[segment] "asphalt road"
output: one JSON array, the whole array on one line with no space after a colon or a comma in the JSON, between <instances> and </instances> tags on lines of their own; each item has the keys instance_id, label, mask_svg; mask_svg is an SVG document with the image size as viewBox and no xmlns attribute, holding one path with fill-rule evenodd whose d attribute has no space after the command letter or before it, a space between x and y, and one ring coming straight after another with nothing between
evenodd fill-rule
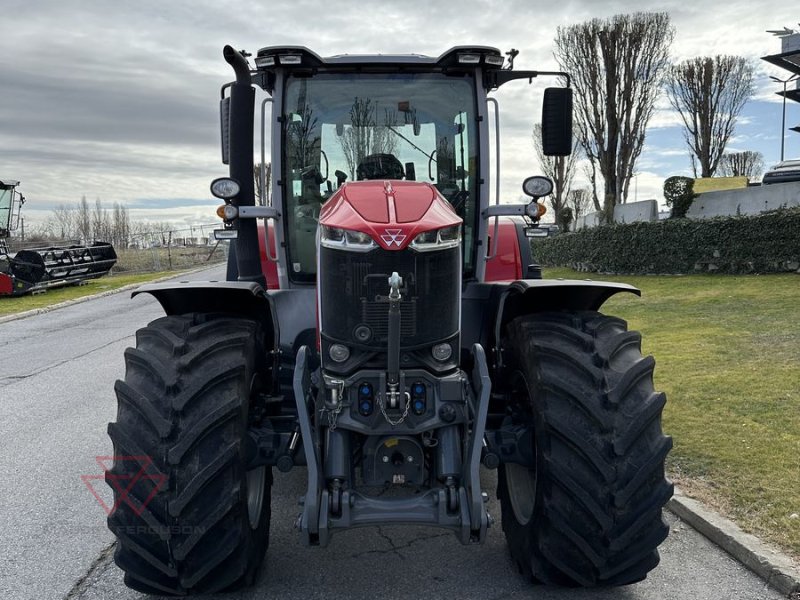
<instances>
[{"instance_id":1,"label":"asphalt road","mask_svg":"<svg viewBox=\"0 0 800 600\"><path fill-rule=\"evenodd\" d=\"M129 298L129 294L118 294L0 325L0 599L140 599L146 597L126 589L111 557L113 538L105 526L105 510L81 477L103 474L95 458L112 453L105 425L115 419L114 380L123 375L123 348L133 344L133 331L161 314L158 304L149 297ZM293 528L304 479L302 470L283 475L276 472L271 541L265 568L255 588L223 598L494 598L662 600L776 600L783 597L673 516L667 515L673 532L662 547L662 563L643 583L611 590L561 590L531 586L519 576L510 561L499 524L492 528L484 546L461 546L452 534L435 530L392 528L363 529L337 534L328 549L305 548ZM110 505L110 494L101 480L88 479L103 502ZM494 473L484 472L484 487L493 498ZM193 279L222 278L220 270L194 274ZM493 499L489 509L499 523L499 507Z\"/></svg>"}]
</instances>

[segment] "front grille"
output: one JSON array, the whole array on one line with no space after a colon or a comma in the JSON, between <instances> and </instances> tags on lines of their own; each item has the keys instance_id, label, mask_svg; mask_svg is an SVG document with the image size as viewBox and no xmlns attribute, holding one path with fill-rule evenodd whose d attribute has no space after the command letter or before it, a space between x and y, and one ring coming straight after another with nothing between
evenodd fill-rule
<instances>
[{"instance_id":1,"label":"front grille","mask_svg":"<svg viewBox=\"0 0 800 600\"><path fill-rule=\"evenodd\" d=\"M389 251L379 248L366 254L321 247L319 280L323 338L384 350L388 334L388 277L396 270L404 280L401 291L401 347L420 346L446 339L457 333L460 296L460 248L420 253L409 248L399 251ZM368 341L355 340L354 331L365 324L372 332Z\"/></svg>"},{"instance_id":2,"label":"front grille","mask_svg":"<svg viewBox=\"0 0 800 600\"><path fill-rule=\"evenodd\" d=\"M381 338L388 338L388 322L389 302L388 298L370 302L365 299L361 300L362 312L362 320L372 331L374 336ZM400 301L401 323L400 331L403 338L411 338L417 335L417 302L415 298L410 301Z\"/></svg>"}]
</instances>

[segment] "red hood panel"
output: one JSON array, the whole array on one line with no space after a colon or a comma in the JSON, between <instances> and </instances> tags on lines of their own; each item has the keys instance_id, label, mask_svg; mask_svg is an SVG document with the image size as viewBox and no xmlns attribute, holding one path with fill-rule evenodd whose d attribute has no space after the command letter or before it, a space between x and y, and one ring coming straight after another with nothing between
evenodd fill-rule
<instances>
[{"instance_id":1,"label":"red hood panel","mask_svg":"<svg viewBox=\"0 0 800 600\"><path fill-rule=\"evenodd\" d=\"M376 185L349 185L342 190L342 194L351 205L366 221L384 223L389 223L389 212L386 188L382 182L373 181L372 184L381 184L380 186Z\"/></svg>"},{"instance_id":2,"label":"red hood panel","mask_svg":"<svg viewBox=\"0 0 800 600\"><path fill-rule=\"evenodd\" d=\"M409 223L417 221L423 218L433 202L437 192L433 186L425 185L426 189L412 183L402 182L404 183L396 182L394 186L396 220L400 223Z\"/></svg>"},{"instance_id":3,"label":"red hood panel","mask_svg":"<svg viewBox=\"0 0 800 600\"><path fill-rule=\"evenodd\" d=\"M385 250L402 250L420 233L458 224L462 222L451 206L431 184L419 182L391 181L372 180L346 183L324 205L320 214L320 224L367 233Z\"/></svg>"}]
</instances>

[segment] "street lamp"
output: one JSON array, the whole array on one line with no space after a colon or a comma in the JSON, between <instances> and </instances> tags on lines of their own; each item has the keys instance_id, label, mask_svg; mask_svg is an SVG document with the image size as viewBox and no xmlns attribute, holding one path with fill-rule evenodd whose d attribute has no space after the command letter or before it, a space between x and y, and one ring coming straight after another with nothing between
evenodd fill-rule
<instances>
[{"instance_id":1,"label":"street lamp","mask_svg":"<svg viewBox=\"0 0 800 600\"><path fill-rule=\"evenodd\" d=\"M783 103L782 114L781 137L781 162L784 161L785 135L786 105L786 96L787 84L800 78L800 74L792 74L789 78L784 80L774 76L769 76L773 81L783 84Z\"/></svg>"}]
</instances>

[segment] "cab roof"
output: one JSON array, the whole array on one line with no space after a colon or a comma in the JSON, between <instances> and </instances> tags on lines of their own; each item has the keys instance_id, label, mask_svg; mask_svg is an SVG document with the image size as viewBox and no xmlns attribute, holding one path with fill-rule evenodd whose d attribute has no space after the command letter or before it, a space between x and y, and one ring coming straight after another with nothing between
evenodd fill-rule
<instances>
[{"instance_id":1,"label":"cab roof","mask_svg":"<svg viewBox=\"0 0 800 600\"><path fill-rule=\"evenodd\" d=\"M256 56L256 67L260 69L281 66L310 67L314 68L339 67L379 66L383 65L390 66L443 67L460 65L465 66L481 66L498 69L502 67L502 55L499 49L487 46L455 46L437 57L433 57L419 54L341 54L323 58L305 46L271 46L260 49ZM464 57L473 57L474 62L464 62ZM486 56L490 57L491 62L486 62Z\"/></svg>"}]
</instances>

